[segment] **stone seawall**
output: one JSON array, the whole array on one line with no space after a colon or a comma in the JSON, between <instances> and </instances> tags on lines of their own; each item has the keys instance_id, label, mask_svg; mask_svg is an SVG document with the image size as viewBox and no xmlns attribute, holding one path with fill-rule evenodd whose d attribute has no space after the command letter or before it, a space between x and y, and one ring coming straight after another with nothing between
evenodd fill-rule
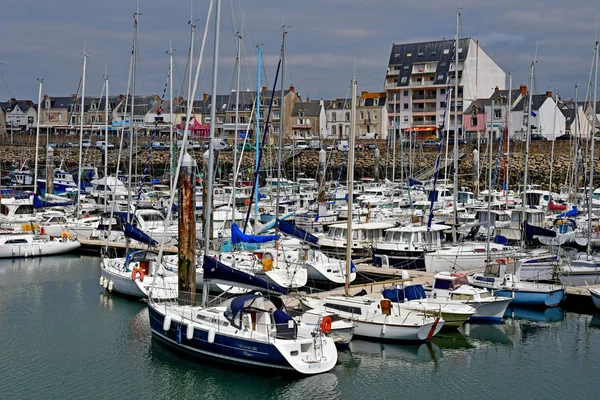
<instances>
[{"instance_id":1,"label":"stone seawall","mask_svg":"<svg viewBox=\"0 0 600 400\"><path fill-rule=\"evenodd\" d=\"M15 135L12 146L8 135L0 139L0 159L3 171L25 161L33 169L35 135ZM551 154L551 141L533 141L531 145L529 168L529 181L547 188L549 182ZM293 166L290 151L284 151L284 176L290 180L294 172L309 177L316 177L318 158L318 151L305 150L293 158ZM570 141L556 141L553 168L553 190L564 184L567 173L571 173ZM434 167L438 149L434 146L413 148L412 161L406 148L404 159L407 169L412 165L414 177L421 171ZM524 142L511 142L509 166L511 188L515 188L518 184L522 183L524 170ZM475 145L461 145L460 151L464 153L464 157L459 161L459 185L471 187L473 178L473 160L472 153ZM374 150L355 151L355 178L374 177ZM327 153L328 161L328 179L336 179L340 176L345 180L347 161L346 156L343 152L331 151ZM153 150L149 159L149 173L154 176L161 175L169 166L169 151ZM78 161L78 147L64 147L59 144L54 152L56 168L62 162L69 167L75 167ZM384 141L366 141L360 144L375 143L380 150L380 178L391 178L392 170L392 151L387 155ZM221 152L217 166L217 175L225 179L232 171L232 152ZM84 149L83 163L94 165L101 169L103 165L103 151L94 148ZM488 155L486 145L482 144L480 150L480 189L487 187ZM276 168L276 150L268 150L263 153L262 170ZM247 176L255 161L255 152L244 152L241 172ZM148 155L148 149L142 149L137 152L138 174L142 174ZM401 151L398 143L396 154L396 181L403 177ZM496 181L502 182L504 174L504 158L501 150ZM118 150L109 150L109 169L114 172ZM600 145L596 145L595 172L600 174ZM126 170L129 153L128 147L121 158L121 171ZM40 168L44 168L46 156L45 148L40 147L39 152ZM495 170L498 156L498 146L495 142L493 150L492 165ZM191 150L191 154L201 165L203 150ZM453 169L451 164L448 168L448 180L453 178ZM444 171L443 166L440 170L439 179L443 178ZM45 145L45 136L39 140L41 145ZM442 162L445 156L445 148L441 154ZM74 142L78 136L69 136ZM449 158L453 154L450 147ZM138 144L141 148L142 139Z\"/></svg>"}]
</instances>

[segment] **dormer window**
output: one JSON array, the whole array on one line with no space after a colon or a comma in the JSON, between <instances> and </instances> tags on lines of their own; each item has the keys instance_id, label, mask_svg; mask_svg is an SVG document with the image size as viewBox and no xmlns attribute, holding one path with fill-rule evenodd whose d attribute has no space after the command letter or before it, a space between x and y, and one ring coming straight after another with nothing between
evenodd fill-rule
<instances>
[{"instance_id":1,"label":"dormer window","mask_svg":"<svg viewBox=\"0 0 600 400\"><path fill-rule=\"evenodd\" d=\"M298 114L299 116L300 117L304 117L304 111L302 110L300 110Z\"/></svg>"},{"instance_id":2,"label":"dormer window","mask_svg":"<svg viewBox=\"0 0 600 400\"><path fill-rule=\"evenodd\" d=\"M49 109L50 107L51 109L51 101L48 99L46 99L45 102L45 108Z\"/></svg>"}]
</instances>

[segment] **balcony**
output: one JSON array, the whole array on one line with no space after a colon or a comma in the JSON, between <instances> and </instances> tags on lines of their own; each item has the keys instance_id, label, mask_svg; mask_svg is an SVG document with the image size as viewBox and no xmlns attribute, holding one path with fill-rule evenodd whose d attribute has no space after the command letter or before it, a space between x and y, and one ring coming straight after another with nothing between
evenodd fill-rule
<instances>
[{"instance_id":1,"label":"balcony","mask_svg":"<svg viewBox=\"0 0 600 400\"><path fill-rule=\"evenodd\" d=\"M413 115L422 115L420 116L427 115L435 115L437 110L436 109L435 107L430 107L420 108L416 107L418 108L413 108L412 111Z\"/></svg>"},{"instance_id":2,"label":"balcony","mask_svg":"<svg viewBox=\"0 0 600 400\"><path fill-rule=\"evenodd\" d=\"M398 83L396 82L390 81L386 81L384 85L384 88L394 88L398 86Z\"/></svg>"},{"instance_id":3,"label":"balcony","mask_svg":"<svg viewBox=\"0 0 600 400\"><path fill-rule=\"evenodd\" d=\"M400 74L400 70L394 70L396 69L387 71L387 76L396 76Z\"/></svg>"},{"instance_id":4,"label":"balcony","mask_svg":"<svg viewBox=\"0 0 600 400\"><path fill-rule=\"evenodd\" d=\"M292 126L292 129L303 130L309 130L311 129L311 125L310 121L305 121L305 122L297 124Z\"/></svg>"},{"instance_id":5,"label":"balcony","mask_svg":"<svg viewBox=\"0 0 600 400\"><path fill-rule=\"evenodd\" d=\"M436 126L436 121L434 120L413 120L412 126Z\"/></svg>"},{"instance_id":6,"label":"balcony","mask_svg":"<svg viewBox=\"0 0 600 400\"><path fill-rule=\"evenodd\" d=\"M412 74L434 74L436 71L436 69L431 67L420 65L414 65L412 70Z\"/></svg>"}]
</instances>

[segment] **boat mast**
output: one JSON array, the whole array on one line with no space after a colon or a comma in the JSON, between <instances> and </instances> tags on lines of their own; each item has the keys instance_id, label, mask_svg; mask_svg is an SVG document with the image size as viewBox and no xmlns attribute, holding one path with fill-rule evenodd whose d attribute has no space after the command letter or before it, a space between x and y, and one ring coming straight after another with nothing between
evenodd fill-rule
<instances>
[{"instance_id":1,"label":"boat mast","mask_svg":"<svg viewBox=\"0 0 600 400\"><path fill-rule=\"evenodd\" d=\"M41 105L42 93L43 79L38 78L39 86L38 101L37 110L36 133L35 158L35 162L33 180L33 193L35 197L37 194L37 187L38 189L37 180L38 167L39 147L40 121L41 113ZM48 182L46 179L46 191L48 188ZM34 215L35 213L35 207L34 209Z\"/></svg>"},{"instance_id":2,"label":"boat mast","mask_svg":"<svg viewBox=\"0 0 600 400\"><path fill-rule=\"evenodd\" d=\"M174 107L173 102L173 61L174 55L171 43L170 41L169 54L169 94L170 98L169 103L169 110L170 142L170 148L169 181L170 189L172 189L173 176L174 172L173 169L174 165L175 153L176 149L174 147L174 136L173 128L174 122L174 116L173 111Z\"/></svg>"},{"instance_id":3,"label":"boat mast","mask_svg":"<svg viewBox=\"0 0 600 400\"><path fill-rule=\"evenodd\" d=\"M490 246L491 224L491 219L492 177L492 162L493 144L494 114L495 102L493 99L491 102L490 131L488 137L488 143L489 147L488 154L488 190L487 213L487 228L486 245L487 261L490 262Z\"/></svg>"},{"instance_id":4,"label":"boat mast","mask_svg":"<svg viewBox=\"0 0 600 400\"><path fill-rule=\"evenodd\" d=\"M522 192L523 192L521 220L522 228L522 236L521 245L524 249L525 243L525 224L527 203L527 199L526 195L528 180L529 153L530 147L531 125L532 109L532 98L534 74L535 70L535 65L537 61L537 49L531 66L529 95L527 111L527 120L526 143L524 167L524 176Z\"/></svg>"},{"instance_id":5,"label":"boat mast","mask_svg":"<svg viewBox=\"0 0 600 400\"><path fill-rule=\"evenodd\" d=\"M132 57L132 80L131 103L130 124L129 122L130 130L129 157L128 174L129 175L128 182L128 193L127 222L131 223L132 178L133 146L133 140L135 133L135 125L134 121L135 109L135 95L136 73L137 49L138 16L140 15L139 10L139 0L138 0L136 10L133 16L134 18L134 31ZM129 250L129 241L126 237L126 254Z\"/></svg>"},{"instance_id":6,"label":"boat mast","mask_svg":"<svg viewBox=\"0 0 600 400\"><path fill-rule=\"evenodd\" d=\"M593 93L592 116L592 122L590 160L590 172L588 196L588 229L587 252L588 258L591 254L592 247L591 244L592 220L592 210L593 188L594 171L595 159L594 160L595 144L596 118L595 111L597 103L597 89L598 67L598 50L599 42L596 41L594 56L594 84Z\"/></svg>"},{"instance_id":7,"label":"boat mast","mask_svg":"<svg viewBox=\"0 0 600 400\"><path fill-rule=\"evenodd\" d=\"M570 199L577 204L577 200L575 196L577 192L579 180L578 178L579 154L578 150L579 144L578 140L579 132L578 128L579 123L579 119L578 96L578 87L576 83L575 88L575 92L574 107L575 111L574 122L575 128L573 144L573 161L571 177L571 190Z\"/></svg>"},{"instance_id":8,"label":"boat mast","mask_svg":"<svg viewBox=\"0 0 600 400\"><path fill-rule=\"evenodd\" d=\"M219 44L220 19L221 5L221 0L216 0L215 28L214 39L213 72L211 96L212 94L211 107L211 117L209 147L209 156L207 174L204 178L204 184L207 185L207 202L204 206L205 221L204 232L204 255L208 256L210 246L210 242L212 211L213 183L214 157L214 149L215 127L216 116L217 96L218 70ZM204 294L208 291L203 289L203 305L206 305L207 296Z\"/></svg>"},{"instance_id":9,"label":"boat mast","mask_svg":"<svg viewBox=\"0 0 600 400\"><path fill-rule=\"evenodd\" d=\"M80 122L80 127L79 150L79 157L77 187L77 198L76 217L79 219L81 203L80 205L81 189L82 163L82 149L83 132L84 116L85 94L85 84L87 57L85 46L84 42L83 66L82 75L82 90L81 99Z\"/></svg>"},{"instance_id":10,"label":"boat mast","mask_svg":"<svg viewBox=\"0 0 600 400\"><path fill-rule=\"evenodd\" d=\"M285 51L287 30L286 32L285 26L282 26L282 45L281 50L282 72L282 77L280 85L280 130L278 140L278 154L277 161L278 165L277 170L277 193L275 214L276 222L276 229L278 226L280 197L281 175L281 171L282 167L281 163L282 149L282 141L284 125L284 114L285 104L284 100L285 94Z\"/></svg>"},{"instance_id":11,"label":"boat mast","mask_svg":"<svg viewBox=\"0 0 600 400\"><path fill-rule=\"evenodd\" d=\"M456 24L455 47L455 73L454 102L454 132L453 155L454 172L453 187L453 210L452 233L453 243L457 243L457 233L456 229L457 221L458 184L458 91L459 85L458 81L459 47L459 28L461 12L461 8L459 8L457 15Z\"/></svg>"},{"instance_id":12,"label":"boat mast","mask_svg":"<svg viewBox=\"0 0 600 400\"><path fill-rule=\"evenodd\" d=\"M346 239L347 239L346 254L345 292L346 297L349 295L349 281L352 259L351 261L352 249L352 219L353 193L354 171L354 148L356 124L356 94L357 82L354 77L351 82L351 118L347 172L348 170L348 182L347 186L348 200L348 212Z\"/></svg>"},{"instance_id":13,"label":"boat mast","mask_svg":"<svg viewBox=\"0 0 600 400\"><path fill-rule=\"evenodd\" d=\"M242 43L242 37L238 31L237 33L237 51L236 60L237 70L236 97L235 120L233 155L233 174L232 187L233 185L232 194L232 223L236 221L236 201L237 179L237 151L239 119L239 98L240 82L241 60L240 56Z\"/></svg>"},{"instance_id":14,"label":"boat mast","mask_svg":"<svg viewBox=\"0 0 600 400\"><path fill-rule=\"evenodd\" d=\"M190 20L188 23L191 29L190 38L189 60L188 79L188 89L187 94L189 98L191 96L192 86L192 72L193 64L194 42L195 30L196 26L195 22L199 20L193 20L193 0L191 0L190 3L191 7L190 16ZM193 101L191 104L193 105Z\"/></svg>"},{"instance_id":15,"label":"boat mast","mask_svg":"<svg viewBox=\"0 0 600 400\"><path fill-rule=\"evenodd\" d=\"M508 101L506 115L506 133L505 144L506 148L505 159L505 209L508 210L508 201L509 179L509 174L510 140L510 116L512 104L512 72L509 72L509 82Z\"/></svg>"},{"instance_id":16,"label":"boat mast","mask_svg":"<svg viewBox=\"0 0 600 400\"><path fill-rule=\"evenodd\" d=\"M104 157L105 159L104 166L105 190L107 186L106 179L108 175L108 122L109 114L108 110L109 98L109 82L108 78L107 71L105 71L104 80L105 78L105 140Z\"/></svg>"},{"instance_id":17,"label":"boat mast","mask_svg":"<svg viewBox=\"0 0 600 400\"><path fill-rule=\"evenodd\" d=\"M257 56L257 85L256 108L256 118L255 141L255 164L256 176L258 177L259 173L259 159L260 133L261 132L260 125L260 119L261 86L261 71L262 53L262 49L260 45L257 46L258 51ZM254 208L255 223L254 221L255 231L259 230L258 229L258 215L259 205L258 207L259 193L257 186L255 189ZM256 185L258 185L258 179L256 179Z\"/></svg>"}]
</instances>

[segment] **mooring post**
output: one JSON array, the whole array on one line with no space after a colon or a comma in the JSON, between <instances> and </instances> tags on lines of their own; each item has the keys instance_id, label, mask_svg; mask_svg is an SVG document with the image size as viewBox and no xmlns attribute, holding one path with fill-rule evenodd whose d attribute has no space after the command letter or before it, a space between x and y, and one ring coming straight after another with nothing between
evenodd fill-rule
<instances>
[{"instance_id":1,"label":"mooring post","mask_svg":"<svg viewBox=\"0 0 600 400\"><path fill-rule=\"evenodd\" d=\"M195 305L196 283L196 234L195 211L195 179L197 164L195 160L187 153L183 157L182 164L178 180L178 232L179 236L178 253L178 302L182 305Z\"/></svg>"},{"instance_id":2,"label":"mooring post","mask_svg":"<svg viewBox=\"0 0 600 400\"><path fill-rule=\"evenodd\" d=\"M54 160L54 152L52 146L47 146L47 160L46 183L46 194L54 194L53 174Z\"/></svg>"}]
</instances>

